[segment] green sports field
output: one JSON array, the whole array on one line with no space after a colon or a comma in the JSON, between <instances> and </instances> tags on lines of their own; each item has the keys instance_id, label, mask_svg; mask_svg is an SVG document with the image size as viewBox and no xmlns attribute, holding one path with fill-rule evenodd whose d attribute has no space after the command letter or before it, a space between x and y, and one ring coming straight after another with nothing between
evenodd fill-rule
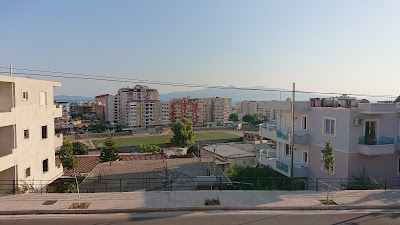
<instances>
[{"instance_id":1,"label":"green sports field","mask_svg":"<svg viewBox=\"0 0 400 225\"><path fill-rule=\"evenodd\" d=\"M129 137L113 138L114 141L117 148L118 147L134 146L142 144L148 145L151 144L158 144L169 143L170 141L171 135L156 135L152 136ZM220 131L213 131L211 132L195 132L195 141L220 140L218 139L229 139L238 138L239 136L233 134ZM92 140L93 144L97 147L100 143L104 142L104 138L103 140Z\"/></svg>"}]
</instances>

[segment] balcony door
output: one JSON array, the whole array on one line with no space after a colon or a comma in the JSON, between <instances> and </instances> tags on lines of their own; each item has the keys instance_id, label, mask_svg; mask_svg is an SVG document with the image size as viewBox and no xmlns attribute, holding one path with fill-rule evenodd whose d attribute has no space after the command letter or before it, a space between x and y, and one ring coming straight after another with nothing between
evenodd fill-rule
<instances>
[{"instance_id":1,"label":"balcony door","mask_svg":"<svg viewBox=\"0 0 400 225\"><path fill-rule=\"evenodd\" d=\"M373 135L377 136L377 121L365 121L365 126L364 135Z\"/></svg>"}]
</instances>

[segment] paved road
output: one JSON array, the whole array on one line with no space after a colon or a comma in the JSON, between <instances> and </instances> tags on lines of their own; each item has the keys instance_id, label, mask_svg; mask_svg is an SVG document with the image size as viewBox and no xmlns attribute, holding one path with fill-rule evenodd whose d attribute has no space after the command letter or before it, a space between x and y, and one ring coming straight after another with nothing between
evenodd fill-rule
<instances>
[{"instance_id":1,"label":"paved road","mask_svg":"<svg viewBox=\"0 0 400 225\"><path fill-rule=\"evenodd\" d=\"M82 215L42 215L20 216L0 216L0 225L14 225L18 224L35 225L71 225L75 224L84 225L130 225L134 224L149 225L178 225L197 224L201 225L206 224L231 225L252 225L277 224L279 225L292 224L308 225L313 224L324 224L337 225L341 224L354 225L359 225L380 224L378 225L400 224L400 211L387 211L383 212L377 211L329 211L277 212L272 211L256 212L204 212L152 213L116 214Z\"/></svg>"}]
</instances>

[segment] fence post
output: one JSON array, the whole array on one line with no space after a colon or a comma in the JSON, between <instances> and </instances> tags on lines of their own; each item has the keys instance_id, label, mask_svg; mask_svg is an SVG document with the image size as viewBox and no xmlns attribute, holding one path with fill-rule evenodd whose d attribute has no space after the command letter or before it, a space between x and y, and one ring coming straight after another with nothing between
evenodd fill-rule
<instances>
[{"instance_id":1,"label":"fence post","mask_svg":"<svg viewBox=\"0 0 400 225\"><path fill-rule=\"evenodd\" d=\"M316 191L318 191L318 178L316 178Z\"/></svg>"},{"instance_id":2,"label":"fence post","mask_svg":"<svg viewBox=\"0 0 400 225\"><path fill-rule=\"evenodd\" d=\"M146 176L145 181L145 186L146 184L145 189L147 193L148 187L148 179Z\"/></svg>"},{"instance_id":3,"label":"fence post","mask_svg":"<svg viewBox=\"0 0 400 225\"><path fill-rule=\"evenodd\" d=\"M340 178L340 192L342 189L342 178Z\"/></svg>"},{"instance_id":4,"label":"fence post","mask_svg":"<svg viewBox=\"0 0 400 225\"><path fill-rule=\"evenodd\" d=\"M16 192L16 184L15 180L11 181L13 182L13 193L15 196Z\"/></svg>"},{"instance_id":5,"label":"fence post","mask_svg":"<svg viewBox=\"0 0 400 225\"><path fill-rule=\"evenodd\" d=\"M42 180L40 180L40 187L41 195L43 191L42 190Z\"/></svg>"},{"instance_id":6,"label":"fence post","mask_svg":"<svg viewBox=\"0 0 400 225\"><path fill-rule=\"evenodd\" d=\"M119 191L121 194L122 190L122 179L119 179Z\"/></svg>"},{"instance_id":7,"label":"fence post","mask_svg":"<svg viewBox=\"0 0 400 225\"><path fill-rule=\"evenodd\" d=\"M222 188L222 178L220 175L219 180L219 189L221 192Z\"/></svg>"},{"instance_id":8,"label":"fence post","mask_svg":"<svg viewBox=\"0 0 400 225\"><path fill-rule=\"evenodd\" d=\"M385 182L384 186L384 190L387 190L387 178L385 177L384 183Z\"/></svg>"}]
</instances>

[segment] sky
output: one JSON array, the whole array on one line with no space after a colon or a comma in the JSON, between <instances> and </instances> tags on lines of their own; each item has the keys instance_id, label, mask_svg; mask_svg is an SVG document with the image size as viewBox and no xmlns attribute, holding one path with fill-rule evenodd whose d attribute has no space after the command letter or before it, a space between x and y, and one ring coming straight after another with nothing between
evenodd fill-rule
<instances>
[{"instance_id":1,"label":"sky","mask_svg":"<svg viewBox=\"0 0 400 225\"><path fill-rule=\"evenodd\" d=\"M17 68L23 68L58 71L173 82L245 87L258 86L289 89L295 81L297 89L311 91L400 95L400 1L339 0L333 1L266 1L185 0L177 1L172 0L84 1L34 1L0 0L0 66L12 65ZM55 90L56 94L84 96L93 96L104 93L115 94L120 87L131 86L135 84L30 76L34 78L62 81L62 87ZM191 89L178 87L151 85L163 93Z\"/></svg>"}]
</instances>

